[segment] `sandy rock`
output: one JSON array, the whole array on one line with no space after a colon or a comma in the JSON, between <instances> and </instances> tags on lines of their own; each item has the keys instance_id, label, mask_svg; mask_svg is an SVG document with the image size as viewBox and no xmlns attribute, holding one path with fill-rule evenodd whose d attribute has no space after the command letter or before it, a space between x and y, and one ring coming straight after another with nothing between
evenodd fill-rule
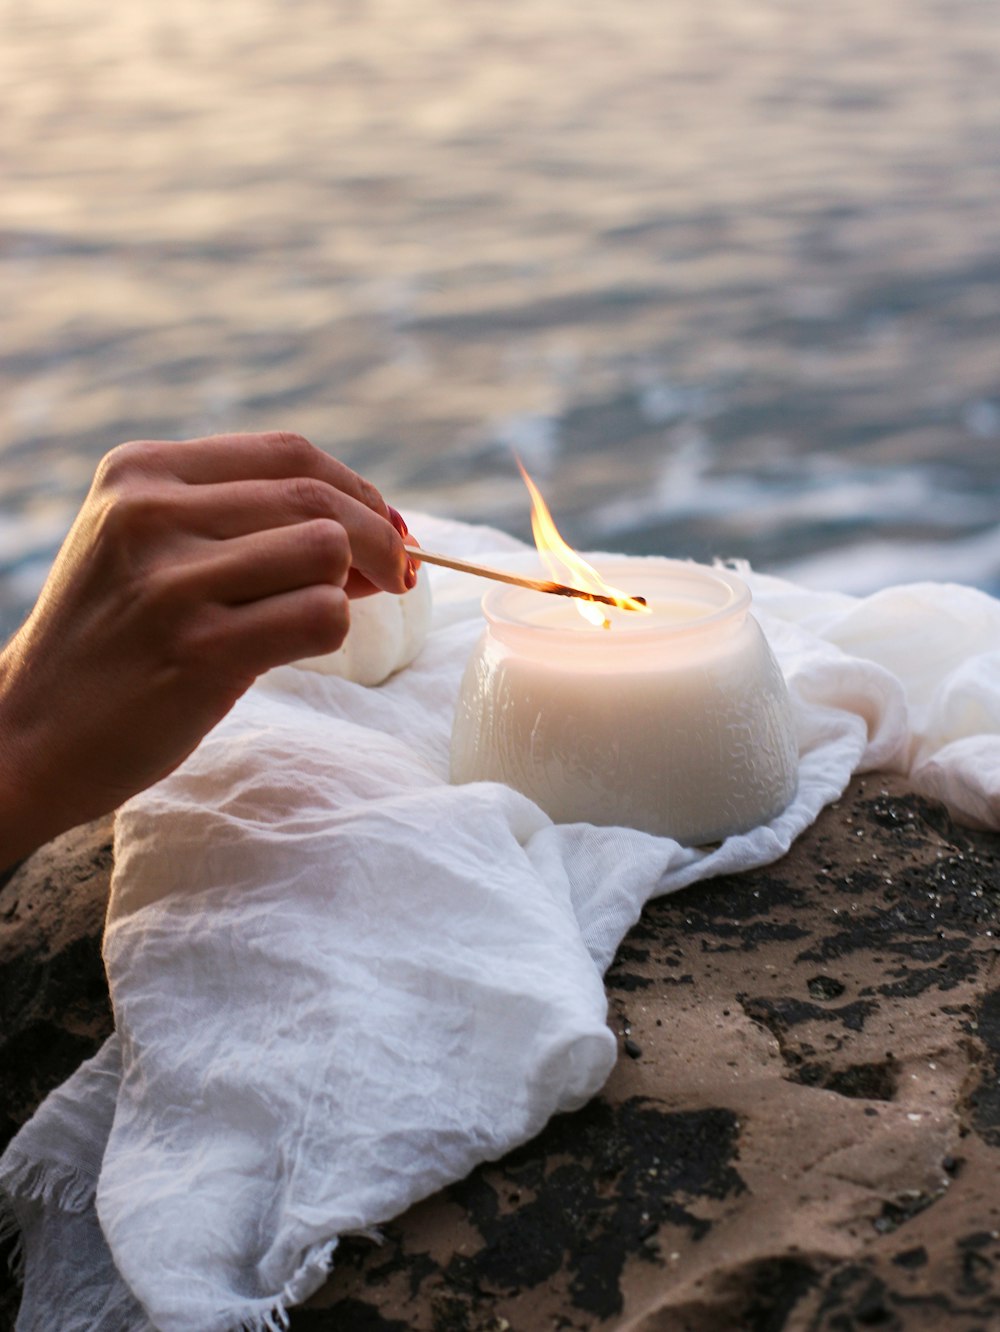
<instances>
[{"instance_id":1,"label":"sandy rock","mask_svg":"<svg viewBox=\"0 0 1000 1332\"><path fill-rule=\"evenodd\" d=\"M292 1332L748 1332L972 1331L1000 1325L1000 916L1000 838L964 832L894 779L858 780L777 865L653 902L623 944L606 980L621 1057L603 1093L580 1112L555 1119L536 1140L387 1224L384 1244L346 1240L327 1286L292 1316ZM0 892L0 1125L7 1137L46 1091L96 1048L111 1026L98 947L110 862L108 828L95 825L61 839L33 857ZM10 1292L0 1300L0 1328L15 1306Z\"/></svg>"}]
</instances>

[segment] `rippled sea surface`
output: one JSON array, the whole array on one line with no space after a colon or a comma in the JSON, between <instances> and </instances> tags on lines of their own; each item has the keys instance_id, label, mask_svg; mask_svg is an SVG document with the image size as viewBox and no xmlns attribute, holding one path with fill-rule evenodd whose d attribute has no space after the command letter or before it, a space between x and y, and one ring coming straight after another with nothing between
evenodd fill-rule
<instances>
[{"instance_id":1,"label":"rippled sea surface","mask_svg":"<svg viewBox=\"0 0 1000 1332\"><path fill-rule=\"evenodd\" d=\"M123 439L277 427L299 430L369 475L397 505L490 522L527 536L527 502L512 450L538 478L568 539L578 547L735 557L821 585L860 591L908 578L957 579L1000 593L1000 9L990 0L864 0L810 7L797 0L461 0L100 0L0 0L0 628L9 632L31 602L103 451Z\"/></svg>"}]
</instances>

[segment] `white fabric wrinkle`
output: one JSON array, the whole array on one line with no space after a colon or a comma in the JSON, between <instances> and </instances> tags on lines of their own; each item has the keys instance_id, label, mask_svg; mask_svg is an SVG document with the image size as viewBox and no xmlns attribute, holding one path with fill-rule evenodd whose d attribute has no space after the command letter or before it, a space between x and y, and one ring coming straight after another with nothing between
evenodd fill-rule
<instances>
[{"instance_id":1,"label":"white fabric wrinkle","mask_svg":"<svg viewBox=\"0 0 1000 1332\"><path fill-rule=\"evenodd\" d=\"M949 806L956 818L970 826L984 831L995 831L1000 807L1000 745L993 735L967 737L943 746L930 758L915 768L912 774L914 780L924 794Z\"/></svg>"}]
</instances>

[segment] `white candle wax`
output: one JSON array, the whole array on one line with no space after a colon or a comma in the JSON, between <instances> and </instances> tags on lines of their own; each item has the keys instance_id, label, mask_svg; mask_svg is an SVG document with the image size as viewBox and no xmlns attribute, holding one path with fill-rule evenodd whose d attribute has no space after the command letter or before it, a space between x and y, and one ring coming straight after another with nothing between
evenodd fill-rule
<instances>
[{"instance_id":1,"label":"white candle wax","mask_svg":"<svg viewBox=\"0 0 1000 1332\"><path fill-rule=\"evenodd\" d=\"M749 589L734 575L675 560L608 561L600 570L609 583L648 600L650 614L609 609L609 630L585 622L573 602L518 589L496 588L483 599L488 626L466 669L452 735L452 780L501 780L533 798L555 821L630 826L692 844L715 841L771 818L789 802L796 785L796 754L787 695L781 673L755 620L749 614Z\"/></svg>"}]
</instances>

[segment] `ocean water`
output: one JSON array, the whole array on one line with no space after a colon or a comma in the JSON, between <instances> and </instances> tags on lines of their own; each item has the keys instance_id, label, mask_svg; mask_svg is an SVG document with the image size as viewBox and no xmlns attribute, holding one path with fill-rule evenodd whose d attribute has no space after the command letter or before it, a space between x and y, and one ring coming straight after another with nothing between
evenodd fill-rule
<instances>
[{"instance_id":1,"label":"ocean water","mask_svg":"<svg viewBox=\"0 0 1000 1332\"><path fill-rule=\"evenodd\" d=\"M512 457L519 452L574 546L710 558L734 556L819 586L862 592L912 577L957 580L1000 593L1000 11L992 0L850 0L822 8L790 0L506 0L212 0L0 0L0 634L10 632L32 602L102 453L120 440L278 427L301 431L369 476L398 507L490 522L527 537L528 503Z\"/></svg>"}]
</instances>

